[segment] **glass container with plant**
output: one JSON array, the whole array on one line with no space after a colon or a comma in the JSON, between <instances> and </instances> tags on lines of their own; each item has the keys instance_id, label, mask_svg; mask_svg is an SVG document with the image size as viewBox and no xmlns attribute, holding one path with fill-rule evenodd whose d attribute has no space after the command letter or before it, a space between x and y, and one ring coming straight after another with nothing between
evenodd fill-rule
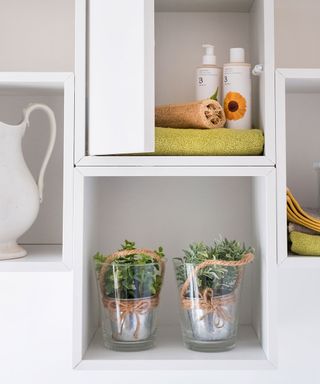
<instances>
[{"instance_id":1,"label":"glass container with plant","mask_svg":"<svg viewBox=\"0 0 320 384\"><path fill-rule=\"evenodd\" d=\"M147 349L153 346L156 321L156 312L159 302L159 297L164 274L164 255L162 247L154 251L146 249L137 249L134 243L126 240L121 249L108 257L98 252L94 257L95 268L100 294L103 334L106 347L118 350L140 350Z\"/></svg>"},{"instance_id":2,"label":"glass container with plant","mask_svg":"<svg viewBox=\"0 0 320 384\"><path fill-rule=\"evenodd\" d=\"M230 349L234 347L238 328L238 311L241 283L244 272L244 266L254 259L253 249L245 246L234 240L221 239L216 241L210 246L203 243L194 243L186 250L183 257L174 259L174 263L181 305L181 322L184 340L188 348L201 351L221 351Z\"/></svg>"}]
</instances>

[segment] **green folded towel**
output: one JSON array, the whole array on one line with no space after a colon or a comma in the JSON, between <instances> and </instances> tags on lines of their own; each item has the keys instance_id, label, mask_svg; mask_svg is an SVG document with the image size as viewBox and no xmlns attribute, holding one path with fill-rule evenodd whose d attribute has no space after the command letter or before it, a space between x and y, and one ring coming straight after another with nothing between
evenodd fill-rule
<instances>
[{"instance_id":1,"label":"green folded towel","mask_svg":"<svg viewBox=\"0 0 320 384\"><path fill-rule=\"evenodd\" d=\"M156 128L155 135L155 152L147 155L160 156L253 156L263 154L264 140L263 131L256 129L246 129L242 130L223 128L203 130L205 129L185 129L163 128Z\"/></svg>"},{"instance_id":2,"label":"green folded towel","mask_svg":"<svg viewBox=\"0 0 320 384\"><path fill-rule=\"evenodd\" d=\"M320 235L312 235L304 233L294 231L290 233L289 237L291 242L292 242L291 247L291 251L296 254L304 256L320 256Z\"/></svg>"}]
</instances>

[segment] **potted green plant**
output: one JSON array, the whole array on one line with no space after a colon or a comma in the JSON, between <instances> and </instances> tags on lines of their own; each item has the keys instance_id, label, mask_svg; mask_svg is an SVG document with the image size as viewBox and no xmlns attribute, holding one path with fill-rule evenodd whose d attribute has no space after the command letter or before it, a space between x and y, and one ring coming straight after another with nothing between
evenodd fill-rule
<instances>
[{"instance_id":1,"label":"potted green plant","mask_svg":"<svg viewBox=\"0 0 320 384\"><path fill-rule=\"evenodd\" d=\"M155 317L165 269L164 253L161 247L155 251L144 249L136 249L135 243L126 240L119 251L107 256L97 253L94 257L95 267L100 295L103 335L106 347L118 350L143 350L153 347L155 328Z\"/></svg>"},{"instance_id":2,"label":"potted green plant","mask_svg":"<svg viewBox=\"0 0 320 384\"><path fill-rule=\"evenodd\" d=\"M181 324L185 344L190 349L202 351L223 351L234 347L238 328L238 308L241 284L245 266L254 259L253 249L233 240L221 239L209 246L203 243L195 243L189 246L188 250L184 250L184 257L174 259L174 263L181 305Z\"/></svg>"}]
</instances>

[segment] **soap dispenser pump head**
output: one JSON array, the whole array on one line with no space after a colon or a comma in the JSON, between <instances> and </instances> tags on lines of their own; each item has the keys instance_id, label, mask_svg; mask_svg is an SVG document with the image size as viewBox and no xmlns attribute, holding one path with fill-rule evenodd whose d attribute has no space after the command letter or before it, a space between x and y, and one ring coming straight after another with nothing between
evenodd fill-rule
<instances>
[{"instance_id":1,"label":"soap dispenser pump head","mask_svg":"<svg viewBox=\"0 0 320 384\"><path fill-rule=\"evenodd\" d=\"M245 63L245 53L244 48L231 48L230 51L230 63Z\"/></svg>"},{"instance_id":2,"label":"soap dispenser pump head","mask_svg":"<svg viewBox=\"0 0 320 384\"><path fill-rule=\"evenodd\" d=\"M205 50L205 54L203 57L203 62L201 62L205 65L216 65L216 57L214 54L214 46L209 44L203 44L202 46Z\"/></svg>"}]
</instances>

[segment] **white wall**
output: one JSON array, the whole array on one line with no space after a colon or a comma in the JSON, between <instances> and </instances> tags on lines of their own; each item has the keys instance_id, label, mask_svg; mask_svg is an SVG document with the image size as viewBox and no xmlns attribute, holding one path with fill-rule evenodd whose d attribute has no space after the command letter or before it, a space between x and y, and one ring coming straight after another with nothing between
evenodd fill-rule
<instances>
[{"instance_id":1,"label":"white wall","mask_svg":"<svg viewBox=\"0 0 320 384\"><path fill-rule=\"evenodd\" d=\"M280 268L278 275L273 278L279 281L279 368L264 372L226 372L225 371L192 373L179 372L133 373L80 372L71 370L72 272L58 273L1 273L0 278L0 382L4 384L49 384L58 383L79 384L93 382L98 384L116 382L144 383L150 381L155 384L166 382L178 384L198 383L212 381L224 383L253 384L282 384L315 383L320 382L318 365L320 339L319 326L320 322L319 303L320 281L318 270L306 269L302 270ZM74 66L74 7L73 0L0 0L0 71L72 71ZM318 0L277 0L277 31L278 35L277 58L277 66L320 66L320 55L317 51L317 40L320 35L319 10L320 5ZM308 33L301 36L303 30Z\"/></svg>"}]
</instances>

